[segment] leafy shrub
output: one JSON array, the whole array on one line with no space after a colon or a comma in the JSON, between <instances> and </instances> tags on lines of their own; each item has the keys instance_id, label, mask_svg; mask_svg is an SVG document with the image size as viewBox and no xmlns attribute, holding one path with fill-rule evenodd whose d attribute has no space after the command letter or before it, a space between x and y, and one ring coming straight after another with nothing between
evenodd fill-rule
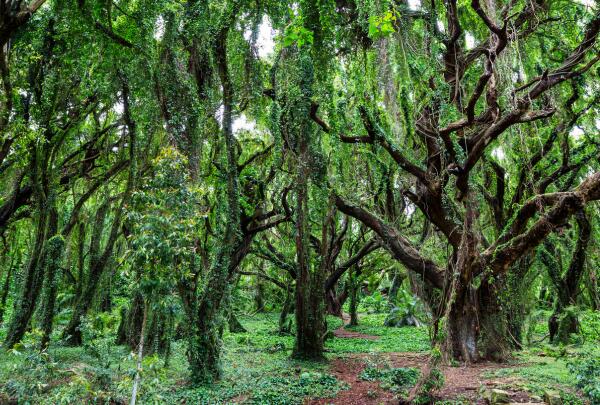
<instances>
[{"instance_id":1,"label":"leafy shrub","mask_svg":"<svg viewBox=\"0 0 600 405\"><path fill-rule=\"evenodd\" d=\"M380 313L384 311L387 306L387 302L386 298L382 296L382 295L378 290L371 295L364 297L361 302L359 308L359 312L376 313Z\"/></svg>"},{"instance_id":2,"label":"leafy shrub","mask_svg":"<svg viewBox=\"0 0 600 405\"><path fill-rule=\"evenodd\" d=\"M437 391L443 387L445 379L443 373L439 369L435 368L430 371L429 374L419 389L414 401L415 404L427 404L432 403L434 399L433 392Z\"/></svg>"},{"instance_id":3,"label":"leafy shrub","mask_svg":"<svg viewBox=\"0 0 600 405\"><path fill-rule=\"evenodd\" d=\"M581 313L579 321L580 321L580 329L585 341L589 341L596 342L600 343L600 311L593 311L589 310Z\"/></svg>"},{"instance_id":4,"label":"leafy shrub","mask_svg":"<svg viewBox=\"0 0 600 405\"><path fill-rule=\"evenodd\" d=\"M579 359L579 361L567 364L569 371L575 375L576 381L576 385L590 401L591 405L600 405L600 358L591 355Z\"/></svg>"},{"instance_id":5,"label":"leafy shrub","mask_svg":"<svg viewBox=\"0 0 600 405\"><path fill-rule=\"evenodd\" d=\"M381 387L395 392L407 389L415 385L418 379L420 372L414 368L387 368L367 367L359 374L359 378L365 381L381 381Z\"/></svg>"}]
</instances>

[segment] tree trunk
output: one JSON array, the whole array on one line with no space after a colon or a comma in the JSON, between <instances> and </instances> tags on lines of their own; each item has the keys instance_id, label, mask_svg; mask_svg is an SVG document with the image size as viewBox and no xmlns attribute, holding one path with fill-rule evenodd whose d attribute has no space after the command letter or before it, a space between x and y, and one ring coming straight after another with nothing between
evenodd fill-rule
<instances>
[{"instance_id":1,"label":"tree trunk","mask_svg":"<svg viewBox=\"0 0 600 405\"><path fill-rule=\"evenodd\" d=\"M236 316L233 310L234 309L230 309L228 319L228 327L230 332L233 333L243 333L247 332L247 331L240 322Z\"/></svg>"},{"instance_id":2,"label":"tree trunk","mask_svg":"<svg viewBox=\"0 0 600 405\"><path fill-rule=\"evenodd\" d=\"M65 245L65 241L62 236L54 236L47 241L45 247L46 253L45 253L43 266L45 271L44 282L44 298L42 320L42 327L43 335L41 339L41 350L45 350L48 346L53 326L53 321L55 310L55 304L57 292L57 284L60 277L60 267Z\"/></svg>"},{"instance_id":3,"label":"tree trunk","mask_svg":"<svg viewBox=\"0 0 600 405\"><path fill-rule=\"evenodd\" d=\"M210 383L219 378L222 372L220 363L221 345L220 333L223 325L223 301L230 292L230 280L240 260L247 253L252 237L241 239L239 196L239 182L237 168L236 144L232 129L232 117L233 87L228 73L227 52L227 39L230 21L225 22L215 41L215 58L223 90L223 109L222 130L225 143L227 188L227 210L225 228L218 252L195 316L191 323L192 329L189 338L188 360L191 368L191 378L194 383L201 384Z\"/></svg>"},{"instance_id":4,"label":"tree trunk","mask_svg":"<svg viewBox=\"0 0 600 405\"><path fill-rule=\"evenodd\" d=\"M280 314L278 330L280 335L289 334L291 331L291 318L288 323L288 315L294 310L293 298L292 294L290 292L290 287L291 281L288 285L286 292L286 297Z\"/></svg>"},{"instance_id":5,"label":"tree trunk","mask_svg":"<svg viewBox=\"0 0 600 405\"><path fill-rule=\"evenodd\" d=\"M23 338L30 320L34 312L42 286L44 277L44 264L47 259L46 238L55 234L57 229L57 213L40 203L40 213L38 219L35 244L31 253L19 299L15 302L14 311L4 343L5 348L11 348ZM43 195L42 191L37 193Z\"/></svg>"},{"instance_id":6,"label":"tree trunk","mask_svg":"<svg viewBox=\"0 0 600 405\"><path fill-rule=\"evenodd\" d=\"M121 319L117 333L116 344L129 346L131 349L135 349L139 343L141 327L143 321L144 301L142 294L137 290L132 297L129 309L123 308L121 312Z\"/></svg>"},{"instance_id":7,"label":"tree trunk","mask_svg":"<svg viewBox=\"0 0 600 405\"><path fill-rule=\"evenodd\" d=\"M596 311L600 310L600 284L598 283L598 279L597 274L593 266L588 265L588 274L589 284L587 285L590 298L590 306L592 310ZM1 317L0 319L0 325L1 323ZM1 309L1 303L0 306Z\"/></svg>"},{"instance_id":8,"label":"tree trunk","mask_svg":"<svg viewBox=\"0 0 600 405\"><path fill-rule=\"evenodd\" d=\"M296 251L298 270L296 282L296 333L295 346L292 356L299 359L309 359L320 360L324 358L323 351L325 328L323 297L325 272L327 268L327 229L332 216L331 208L323 228L323 235L321 239L321 264L318 269L312 268L309 239L310 232L309 209L309 187L308 180L310 176L309 147L308 133L298 133L299 163L296 184L297 203L296 208ZM309 127L304 129L309 132Z\"/></svg>"},{"instance_id":9,"label":"tree trunk","mask_svg":"<svg viewBox=\"0 0 600 405\"><path fill-rule=\"evenodd\" d=\"M358 307L358 297L359 291L358 280L355 268L350 275L350 302L349 306L350 318L349 326L358 326L358 317L357 313Z\"/></svg>"},{"instance_id":10,"label":"tree trunk","mask_svg":"<svg viewBox=\"0 0 600 405\"><path fill-rule=\"evenodd\" d=\"M334 290L328 290L325 295L326 309L328 314L341 318L343 314L342 308L342 304L338 296L336 295Z\"/></svg>"},{"instance_id":11,"label":"tree trunk","mask_svg":"<svg viewBox=\"0 0 600 405\"><path fill-rule=\"evenodd\" d=\"M578 320L576 314L568 308L575 303L579 290L579 286L584 270L587 246L589 242L591 233L591 226L583 209L574 214L578 225L578 239L568 268L564 275L561 274L561 263L554 246L548 239L544 244L544 249L540 251L542 261L545 265L556 290L556 296L553 313L548 321L551 343L568 343L571 334L578 331Z\"/></svg>"},{"instance_id":12,"label":"tree trunk","mask_svg":"<svg viewBox=\"0 0 600 405\"><path fill-rule=\"evenodd\" d=\"M5 311L6 308L6 304L10 289L10 285L12 274L15 268L19 267L21 263L21 257L20 252L17 253L18 257L15 262L11 262L6 275L2 290L0 293L0 327L2 324Z\"/></svg>"},{"instance_id":13,"label":"tree trunk","mask_svg":"<svg viewBox=\"0 0 600 405\"><path fill-rule=\"evenodd\" d=\"M82 318L86 316L92 304L98 288L101 278L109 259L105 254L101 254L100 249L105 220L110 206L110 202L106 200L99 208L96 213L90 241L89 253L90 257L90 267L87 282L79 281L83 286L80 295L76 297L75 307L69 323L63 332L63 337L69 345L82 345L82 337L80 327ZM112 250L112 246L106 246L105 253L108 249ZM106 243L114 244L114 240L110 240Z\"/></svg>"},{"instance_id":14,"label":"tree trunk","mask_svg":"<svg viewBox=\"0 0 600 405\"><path fill-rule=\"evenodd\" d=\"M144 306L142 324L140 330L140 339L138 348L136 368L136 372L132 389L132 393L130 401L130 405L134 405L136 404L138 388L141 381L142 364L144 351L144 331L146 327L148 309L147 308L148 306L145 302Z\"/></svg>"},{"instance_id":15,"label":"tree trunk","mask_svg":"<svg viewBox=\"0 0 600 405\"><path fill-rule=\"evenodd\" d=\"M394 274L388 295L388 303L391 311L395 306L396 308L397 296L400 288L404 280L404 276L400 273L397 270Z\"/></svg>"},{"instance_id":16,"label":"tree trunk","mask_svg":"<svg viewBox=\"0 0 600 405\"><path fill-rule=\"evenodd\" d=\"M78 258L77 260L78 276L75 290L74 295L75 297L75 301L80 297L83 289L83 285L85 277L85 255L84 251L85 249L85 222L80 222L78 226L77 247L77 254Z\"/></svg>"},{"instance_id":17,"label":"tree trunk","mask_svg":"<svg viewBox=\"0 0 600 405\"><path fill-rule=\"evenodd\" d=\"M296 306L295 310L296 320L296 337L293 357L304 359L323 359L323 320L322 316L323 284L319 284L319 271L311 271L311 261L308 238L309 233L308 204L308 173L305 173L308 163L300 164L300 170L297 182L297 190L296 247L298 266L298 274L296 282Z\"/></svg>"},{"instance_id":18,"label":"tree trunk","mask_svg":"<svg viewBox=\"0 0 600 405\"><path fill-rule=\"evenodd\" d=\"M471 363L476 362L479 358L477 345L479 336L478 313L478 305L476 296L476 292L471 289L461 286L456 289L453 302L449 304L450 307L446 321L446 334L443 347L445 355L450 359Z\"/></svg>"},{"instance_id":19,"label":"tree trunk","mask_svg":"<svg viewBox=\"0 0 600 405\"><path fill-rule=\"evenodd\" d=\"M256 312L260 313L264 312L264 285L262 281L261 277L255 277L255 284L254 299Z\"/></svg>"}]
</instances>

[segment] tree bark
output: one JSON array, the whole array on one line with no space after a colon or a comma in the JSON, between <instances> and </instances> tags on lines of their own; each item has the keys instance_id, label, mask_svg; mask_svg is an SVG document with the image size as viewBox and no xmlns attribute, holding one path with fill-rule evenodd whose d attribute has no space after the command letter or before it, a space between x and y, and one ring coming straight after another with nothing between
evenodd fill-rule
<instances>
[{"instance_id":1,"label":"tree bark","mask_svg":"<svg viewBox=\"0 0 600 405\"><path fill-rule=\"evenodd\" d=\"M54 236L47 241L45 249L47 250L44 259L44 296L42 320L42 329L43 333L40 345L41 350L47 349L52 331L57 291L57 285L60 278L60 267L65 246L65 242L62 236Z\"/></svg>"},{"instance_id":2,"label":"tree bark","mask_svg":"<svg viewBox=\"0 0 600 405\"><path fill-rule=\"evenodd\" d=\"M37 161L37 158L33 158L34 178L38 178L38 182L35 188L38 201L39 213L37 224L36 238L26 271L25 278L22 285L19 299L15 302L14 311L4 343L5 348L11 348L22 339L36 307L39 296L43 283L45 273L44 269L44 265L48 260L47 240L56 233L58 220L56 211L52 208L53 204L46 196L42 183L37 174L40 169L40 165ZM37 151L31 152L37 155Z\"/></svg>"},{"instance_id":3,"label":"tree bark","mask_svg":"<svg viewBox=\"0 0 600 405\"><path fill-rule=\"evenodd\" d=\"M359 296L358 298L359 290L357 272L356 268L350 273L350 302L349 306L350 318L349 326L358 326L358 310Z\"/></svg>"},{"instance_id":4,"label":"tree bark","mask_svg":"<svg viewBox=\"0 0 600 405\"><path fill-rule=\"evenodd\" d=\"M576 304L580 281L583 275L586 255L586 250L589 243L591 232L591 226L583 209L574 214L578 227L578 239L567 271L562 276L560 265L556 258L557 252L553 244L547 240L544 244L545 249L541 249L541 257L556 291L556 296L554 304L554 310L548 322L551 343L568 343L571 334L578 332L578 320L576 314L567 307Z\"/></svg>"},{"instance_id":5,"label":"tree bark","mask_svg":"<svg viewBox=\"0 0 600 405\"><path fill-rule=\"evenodd\" d=\"M14 269L21 265L21 256L20 252L16 253L17 257L16 259L13 258L7 272L3 285L2 290L0 293L0 327L2 324L6 306L7 299L9 294L11 284L11 280Z\"/></svg>"}]
</instances>

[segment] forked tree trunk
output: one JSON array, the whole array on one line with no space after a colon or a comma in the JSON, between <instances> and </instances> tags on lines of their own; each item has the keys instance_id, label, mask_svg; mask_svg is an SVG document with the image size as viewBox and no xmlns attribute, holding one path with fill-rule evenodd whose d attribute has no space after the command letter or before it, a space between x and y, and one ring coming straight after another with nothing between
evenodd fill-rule
<instances>
[{"instance_id":1,"label":"forked tree trunk","mask_svg":"<svg viewBox=\"0 0 600 405\"><path fill-rule=\"evenodd\" d=\"M473 286L474 275L480 270L477 250L479 242L478 237L473 231L473 225L476 221L478 213L472 194L467 194L464 201L465 209L463 232L456 254L452 258L453 263L449 266L453 274L447 281L449 285L445 302L445 334L442 346L442 352L447 361L452 359L468 363L476 362L479 358L478 349L480 310L477 288Z\"/></svg>"}]
</instances>

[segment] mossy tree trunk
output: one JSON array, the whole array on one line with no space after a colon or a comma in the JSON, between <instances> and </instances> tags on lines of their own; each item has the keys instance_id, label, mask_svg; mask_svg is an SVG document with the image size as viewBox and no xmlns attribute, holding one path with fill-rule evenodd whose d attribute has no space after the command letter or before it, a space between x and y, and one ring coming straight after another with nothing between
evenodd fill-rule
<instances>
[{"instance_id":1,"label":"mossy tree trunk","mask_svg":"<svg viewBox=\"0 0 600 405\"><path fill-rule=\"evenodd\" d=\"M57 235L49 239L46 243L44 257L44 296L42 318L42 323L41 325L43 334L41 340L41 349L45 350L48 346L50 340L50 336L52 332L56 298L57 292L57 285L60 278L60 267L63 255L65 244L65 239L61 236Z\"/></svg>"},{"instance_id":2,"label":"mossy tree trunk","mask_svg":"<svg viewBox=\"0 0 600 405\"><path fill-rule=\"evenodd\" d=\"M540 250L541 258L546 267L556 293L553 312L548 322L551 343L568 343L570 334L578 332L578 321L576 313L568 307L575 305L579 290L580 281L584 272L586 250L590 240L591 226L584 210L582 209L575 214L578 230L577 240L568 269L563 273L559 253L554 244L548 240L544 243L544 248Z\"/></svg>"},{"instance_id":3,"label":"mossy tree trunk","mask_svg":"<svg viewBox=\"0 0 600 405\"><path fill-rule=\"evenodd\" d=\"M358 326L358 315L359 293L359 282L357 273L358 269L354 268L349 277L350 289L350 300L349 307L350 317L349 326Z\"/></svg>"},{"instance_id":4,"label":"mossy tree trunk","mask_svg":"<svg viewBox=\"0 0 600 405\"><path fill-rule=\"evenodd\" d=\"M294 302L293 295L291 292L291 284L292 284L291 280L287 287L285 299L280 313L278 325L278 330L279 334L287 334L291 332L291 318L288 322L288 315L294 311Z\"/></svg>"},{"instance_id":5,"label":"mossy tree trunk","mask_svg":"<svg viewBox=\"0 0 600 405\"><path fill-rule=\"evenodd\" d=\"M32 159L31 166L34 185L34 193L37 204L37 220L35 241L31 250L28 263L20 290L20 297L14 302L14 310L4 343L5 348L11 348L22 339L35 310L43 283L45 272L44 264L47 260L48 252L46 248L46 241L56 234L58 226L58 218L55 208L54 196L50 191L49 183L51 179L47 174L47 162L44 152L39 147L33 146L31 150Z\"/></svg>"},{"instance_id":6,"label":"mossy tree trunk","mask_svg":"<svg viewBox=\"0 0 600 405\"><path fill-rule=\"evenodd\" d=\"M14 270L21 265L21 254L19 250L13 257L9 266L6 273L0 294L0 326L2 325L8 297L10 289L11 284L11 280Z\"/></svg>"},{"instance_id":7,"label":"mossy tree trunk","mask_svg":"<svg viewBox=\"0 0 600 405\"><path fill-rule=\"evenodd\" d=\"M234 257L239 251L238 247L241 240L239 194L239 186L235 140L233 135L232 126L233 87L229 75L227 57L227 39L230 26L233 22L235 10L230 9L220 31L216 36L214 49L217 68L223 89L223 109L222 132L225 144L227 189L226 193L227 209L225 217L225 226L219 250L216 254L206 286L202 294L196 310L189 339L188 359L191 370L191 378L194 383L209 383L219 378L222 372L220 363L221 347L220 331L223 325L223 301L230 292L230 282L234 269Z\"/></svg>"}]
</instances>

